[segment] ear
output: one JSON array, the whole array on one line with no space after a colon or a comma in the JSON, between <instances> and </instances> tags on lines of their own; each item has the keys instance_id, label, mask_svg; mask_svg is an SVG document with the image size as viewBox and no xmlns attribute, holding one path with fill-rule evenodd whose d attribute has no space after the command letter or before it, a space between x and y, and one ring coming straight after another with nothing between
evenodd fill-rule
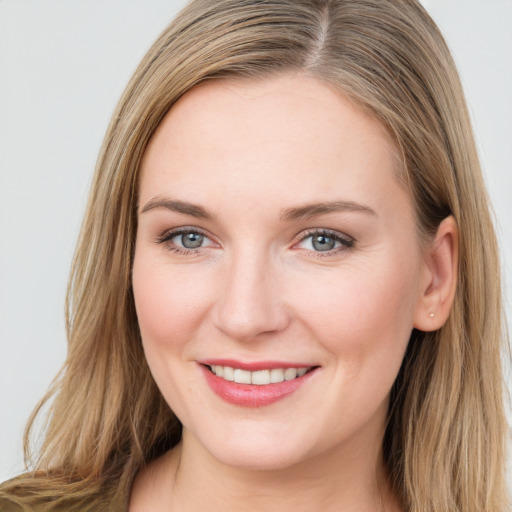
<instances>
[{"instance_id":1,"label":"ear","mask_svg":"<svg viewBox=\"0 0 512 512\"><path fill-rule=\"evenodd\" d=\"M425 251L419 295L414 317L414 327L422 331L433 331L439 329L447 321L455 295L457 283L458 257L458 230L454 217L450 215L441 222L434 240Z\"/></svg>"}]
</instances>

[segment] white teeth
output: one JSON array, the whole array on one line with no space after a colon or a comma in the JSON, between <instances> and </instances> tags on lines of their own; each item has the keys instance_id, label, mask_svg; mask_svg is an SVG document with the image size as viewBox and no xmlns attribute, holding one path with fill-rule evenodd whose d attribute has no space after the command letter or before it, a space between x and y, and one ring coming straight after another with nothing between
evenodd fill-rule
<instances>
[{"instance_id":1,"label":"white teeth","mask_svg":"<svg viewBox=\"0 0 512 512\"><path fill-rule=\"evenodd\" d=\"M270 379L271 383L278 383L284 381L284 370L282 369L274 369L270 370Z\"/></svg>"},{"instance_id":2,"label":"white teeth","mask_svg":"<svg viewBox=\"0 0 512 512\"><path fill-rule=\"evenodd\" d=\"M297 376L297 369L295 368L286 368L284 372L284 379L287 380L292 380L296 378Z\"/></svg>"},{"instance_id":3,"label":"white teeth","mask_svg":"<svg viewBox=\"0 0 512 512\"><path fill-rule=\"evenodd\" d=\"M218 366L215 368L220 369L218 368L222 369L213 372L218 376L223 378L228 381L234 381L234 369L230 367L226 367Z\"/></svg>"},{"instance_id":4,"label":"white teeth","mask_svg":"<svg viewBox=\"0 0 512 512\"><path fill-rule=\"evenodd\" d=\"M257 371L251 372L251 382L252 384L261 385L265 385L270 383L270 371L268 370L259 370L261 371Z\"/></svg>"},{"instance_id":5,"label":"white teeth","mask_svg":"<svg viewBox=\"0 0 512 512\"><path fill-rule=\"evenodd\" d=\"M234 372L234 382L242 384L251 384L251 372L249 371L239 369L235 369Z\"/></svg>"},{"instance_id":6,"label":"white teeth","mask_svg":"<svg viewBox=\"0 0 512 512\"><path fill-rule=\"evenodd\" d=\"M226 366L212 365L210 368L215 375L229 381L233 381L242 384L247 384L264 385L286 381L301 377L310 369L310 367L292 368L285 368L287 369L277 368L268 370L249 371Z\"/></svg>"}]
</instances>

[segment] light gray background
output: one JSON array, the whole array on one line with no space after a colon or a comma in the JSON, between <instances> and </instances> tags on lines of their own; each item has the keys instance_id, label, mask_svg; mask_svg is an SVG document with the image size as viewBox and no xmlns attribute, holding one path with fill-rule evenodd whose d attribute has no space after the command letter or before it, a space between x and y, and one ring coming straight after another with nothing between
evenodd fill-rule
<instances>
[{"instance_id":1,"label":"light gray background","mask_svg":"<svg viewBox=\"0 0 512 512\"><path fill-rule=\"evenodd\" d=\"M96 158L110 115L128 79L149 46L185 1L176 0L0 0L0 482L22 471L22 431L30 412L65 359L64 300L67 277ZM494 204L502 247L510 324L512 298L512 0L424 0L424 4L438 23L454 53L467 93L486 177Z\"/></svg>"}]
</instances>

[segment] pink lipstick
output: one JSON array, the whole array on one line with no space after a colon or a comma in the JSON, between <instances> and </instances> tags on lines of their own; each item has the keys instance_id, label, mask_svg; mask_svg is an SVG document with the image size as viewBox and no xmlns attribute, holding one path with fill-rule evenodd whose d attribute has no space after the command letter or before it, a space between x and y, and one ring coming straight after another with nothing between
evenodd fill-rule
<instances>
[{"instance_id":1,"label":"pink lipstick","mask_svg":"<svg viewBox=\"0 0 512 512\"><path fill-rule=\"evenodd\" d=\"M226 401L235 405L246 407L259 407L271 404L291 394L308 381L318 367L306 364L272 361L263 361L251 363L244 363L237 361L225 359L216 359L200 361L200 366L207 383L216 394Z\"/></svg>"}]
</instances>

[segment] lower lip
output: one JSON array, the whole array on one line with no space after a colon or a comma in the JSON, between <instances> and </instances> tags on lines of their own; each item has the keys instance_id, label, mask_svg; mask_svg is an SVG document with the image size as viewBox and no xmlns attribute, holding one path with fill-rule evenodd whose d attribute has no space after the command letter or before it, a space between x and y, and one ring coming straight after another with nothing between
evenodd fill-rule
<instances>
[{"instance_id":1,"label":"lower lip","mask_svg":"<svg viewBox=\"0 0 512 512\"><path fill-rule=\"evenodd\" d=\"M242 384L226 380L213 374L206 366L201 365L202 371L209 386L219 397L232 404L245 407L250 407L254 408L269 405L278 401L293 393L305 383L308 381L316 369L310 371L301 377L296 378L292 380L264 385Z\"/></svg>"}]
</instances>

